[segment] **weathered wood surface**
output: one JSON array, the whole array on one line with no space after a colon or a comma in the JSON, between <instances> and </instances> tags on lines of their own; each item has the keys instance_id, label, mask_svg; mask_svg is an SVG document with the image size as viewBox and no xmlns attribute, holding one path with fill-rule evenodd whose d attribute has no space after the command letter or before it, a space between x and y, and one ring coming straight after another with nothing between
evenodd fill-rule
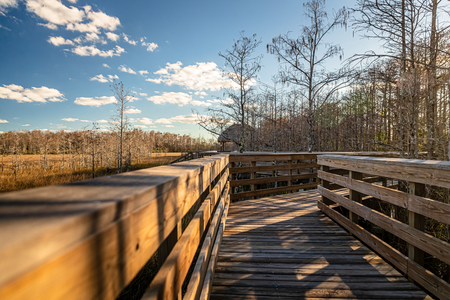
<instances>
[{"instance_id":1,"label":"weathered wood surface","mask_svg":"<svg viewBox=\"0 0 450 300\"><path fill-rule=\"evenodd\" d=\"M321 195L315 190L305 192L244 201L231 204L215 270L211 299L368 299L431 299L413 283L409 282L398 272L368 248L351 236L317 209L317 203Z\"/></svg>"},{"instance_id":2,"label":"weathered wood surface","mask_svg":"<svg viewBox=\"0 0 450 300\"><path fill-rule=\"evenodd\" d=\"M67 185L53 186L11 193L0 196L0 299L114 299L144 265L199 197L228 164L228 155L220 154L212 157L171 165L148 169L95 179Z\"/></svg>"}]
</instances>

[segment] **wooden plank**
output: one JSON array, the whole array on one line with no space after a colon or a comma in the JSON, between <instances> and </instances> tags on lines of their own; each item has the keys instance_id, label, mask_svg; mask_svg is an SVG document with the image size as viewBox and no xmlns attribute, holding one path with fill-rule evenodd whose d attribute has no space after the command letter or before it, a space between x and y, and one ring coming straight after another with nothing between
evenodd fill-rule
<instances>
[{"instance_id":1,"label":"wooden plank","mask_svg":"<svg viewBox=\"0 0 450 300\"><path fill-rule=\"evenodd\" d=\"M315 159L317 156L317 154L307 153L295 153L290 154L276 153L272 153L270 154L230 154L230 162L237 162L260 161L273 161L296 160L306 160Z\"/></svg>"},{"instance_id":2,"label":"wooden plank","mask_svg":"<svg viewBox=\"0 0 450 300\"><path fill-rule=\"evenodd\" d=\"M262 184L275 182L279 182L295 180L300 179L314 178L317 177L317 173L312 173L308 174L304 174L288 176L267 177L263 178L248 179L238 180L234 180L230 182L231 186L233 187L238 186L242 186L258 184Z\"/></svg>"},{"instance_id":3,"label":"wooden plank","mask_svg":"<svg viewBox=\"0 0 450 300\"><path fill-rule=\"evenodd\" d=\"M425 217L422 215L408 210L408 223L411 227L421 231L425 231ZM408 257L415 262L422 266L424 265L424 251L408 243ZM418 184L411 182L409 183L408 192L409 194L424 195L425 193L425 186L422 184Z\"/></svg>"},{"instance_id":4,"label":"wooden plank","mask_svg":"<svg viewBox=\"0 0 450 300\"><path fill-rule=\"evenodd\" d=\"M192 261L194 257L210 216L210 201L206 199L189 224L178 243L177 243L167 259L147 289L142 299L148 300L153 299L178 299L178 295L180 291L184 280L189 270Z\"/></svg>"},{"instance_id":5,"label":"wooden plank","mask_svg":"<svg viewBox=\"0 0 450 300\"><path fill-rule=\"evenodd\" d=\"M337 195L330 191L319 186L318 190L322 194L357 214L363 218L388 231L409 243L436 257L446 263L450 264L450 244L414 228L411 227L397 220L388 217L359 203L354 202L342 196Z\"/></svg>"},{"instance_id":6,"label":"wooden plank","mask_svg":"<svg viewBox=\"0 0 450 300\"><path fill-rule=\"evenodd\" d=\"M224 208L225 202L226 194L225 197L222 197L219 203L213 218L210 225L208 232L205 238L195 266L183 299L191 300L196 299L200 296L201 290L203 283L207 270L216 237L218 231Z\"/></svg>"},{"instance_id":7,"label":"wooden plank","mask_svg":"<svg viewBox=\"0 0 450 300\"><path fill-rule=\"evenodd\" d=\"M218 256L218 253L222 238L223 234L223 223L220 223L220 225L214 245L206 274L199 299L202 300L207 300L210 298L215 270L216 265Z\"/></svg>"},{"instance_id":8,"label":"wooden plank","mask_svg":"<svg viewBox=\"0 0 450 300\"><path fill-rule=\"evenodd\" d=\"M388 158L363 157L353 156L326 155L318 155L318 164L374 175L432 185L446 188L450 188L450 162L446 161L422 160L410 159Z\"/></svg>"},{"instance_id":9,"label":"wooden plank","mask_svg":"<svg viewBox=\"0 0 450 300\"><path fill-rule=\"evenodd\" d=\"M306 163L304 164L299 164L293 165L285 164L269 166L246 167L239 167L231 168L230 171L231 174L246 173L258 172L273 171L277 171L293 169L300 169L315 168L319 166L315 163Z\"/></svg>"},{"instance_id":10,"label":"wooden plank","mask_svg":"<svg viewBox=\"0 0 450 300\"><path fill-rule=\"evenodd\" d=\"M357 191L350 189L349 192L349 199L358 203L362 203L362 197L363 195ZM354 180L362 180L363 176L363 174L359 172L351 171L349 173L349 178L353 179ZM351 211L349 213L349 218L352 222L357 223L358 223L358 215Z\"/></svg>"},{"instance_id":11,"label":"wooden plank","mask_svg":"<svg viewBox=\"0 0 450 300\"><path fill-rule=\"evenodd\" d=\"M237 193L231 195L231 201L243 198L251 197L256 196L261 196L271 194L279 193L288 191L292 191L301 189L310 188L316 187L319 184L316 182L312 182L314 183L296 185L292 186L275 188L270 189L266 189L254 191Z\"/></svg>"},{"instance_id":12,"label":"wooden plank","mask_svg":"<svg viewBox=\"0 0 450 300\"><path fill-rule=\"evenodd\" d=\"M443 280L410 259L388 244L358 225L351 222L346 218L337 212L329 208L324 204L319 202L318 207L325 213L348 230L362 241L404 273L423 286L437 297L441 299L445 299L450 298L450 285Z\"/></svg>"},{"instance_id":13,"label":"wooden plank","mask_svg":"<svg viewBox=\"0 0 450 300\"><path fill-rule=\"evenodd\" d=\"M437 201L419 196L402 192L378 185L374 185L327 173L326 172L318 171L318 177L334 182L347 188L359 191L376 198L390 203L407 209L412 212L419 213L425 216L450 225L450 205L448 204Z\"/></svg>"}]
</instances>

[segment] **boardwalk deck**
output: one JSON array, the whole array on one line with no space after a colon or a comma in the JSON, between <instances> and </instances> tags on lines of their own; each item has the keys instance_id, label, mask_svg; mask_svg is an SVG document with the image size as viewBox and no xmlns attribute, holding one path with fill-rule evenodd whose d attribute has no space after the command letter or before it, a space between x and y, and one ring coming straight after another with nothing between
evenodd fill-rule
<instances>
[{"instance_id":1,"label":"boardwalk deck","mask_svg":"<svg viewBox=\"0 0 450 300\"><path fill-rule=\"evenodd\" d=\"M214 278L211 299L379 299L431 299L426 293L410 282L371 250L355 239L316 208L320 196L316 190L311 191L233 203L230 208L226 228L221 245Z\"/></svg>"}]
</instances>

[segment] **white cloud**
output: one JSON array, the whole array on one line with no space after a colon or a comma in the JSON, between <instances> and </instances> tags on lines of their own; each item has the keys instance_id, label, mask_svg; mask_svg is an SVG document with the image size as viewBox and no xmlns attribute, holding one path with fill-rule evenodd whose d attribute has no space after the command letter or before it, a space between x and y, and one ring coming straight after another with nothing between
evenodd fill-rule
<instances>
[{"instance_id":1,"label":"white cloud","mask_svg":"<svg viewBox=\"0 0 450 300\"><path fill-rule=\"evenodd\" d=\"M119 79L119 78L116 74L114 75L108 75L108 78L111 80L109 81L113 81L115 79Z\"/></svg>"},{"instance_id":2,"label":"white cloud","mask_svg":"<svg viewBox=\"0 0 450 300\"><path fill-rule=\"evenodd\" d=\"M93 106L98 107L102 105L111 104L116 102L116 100L114 96L104 96L100 97L78 97L74 102L75 104L87 106Z\"/></svg>"},{"instance_id":3,"label":"white cloud","mask_svg":"<svg viewBox=\"0 0 450 300\"><path fill-rule=\"evenodd\" d=\"M125 67L127 66L122 65L118 67L118 71L119 70L122 72L124 72L132 74L136 74L136 72L130 68Z\"/></svg>"},{"instance_id":4,"label":"white cloud","mask_svg":"<svg viewBox=\"0 0 450 300\"><path fill-rule=\"evenodd\" d=\"M106 34L107 38L111 40L112 41L116 42L120 37L119 35L111 32L106 32Z\"/></svg>"},{"instance_id":5,"label":"white cloud","mask_svg":"<svg viewBox=\"0 0 450 300\"><path fill-rule=\"evenodd\" d=\"M109 68L111 67L107 64L105 63L104 62L102 66L108 68Z\"/></svg>"},{"instance_id":6,"label":"white cloud","mask_svg":"<svg viewBox=\"0 0 450 300\"><path fill-rule=\"evenodd\" d=\"M223 88L230 88L234 86L229 79L224 77L221 71L214 62L198 63L195 65L190 65L183 68L181 61L173 64L167 63L166 67L154 72L155 75L159 75L159 78L151 79L146 79L146 81L154 82L158 84L162 82L169 86L178 85L186 88L190 90L201 91L206 90L217 91Z\"/></svg>"},{"instance_id":7,"label":"white cloud","mask_svg":"<svg viewBox=\"0 0 450 300\"><path fill-rule=\"evenodd\" d=\"M74 122L80 120L77 118L65 118L61 119L61 120L69 122Z\"/></svg>"},{"instance_id":8,"label":"white cloud","mask_svg":"<svg viewBox=\"0 0 450 300\"><path fill-rule=\"evenodd\" d=\"M192 114L190 115L180 115L175 117L167 118L169 119L163 118L159 119L155 121L155 123L164 124L171 124L177 122L179 123L196 124L198 123L198 117L196 114Z\"/></svg>"},{"instance_id":9,"label":"white cloud","mask_svg":"<svg viewBox=\"0 0 450 300\"><path fill-rule=\"evenodd\" d=\"M102 120L98 120L95 122L100 123L108 123L108 121L103 119Z\"/></svg>"},{"instance_id":10,"label":"white cloud","mask_svg":"<svg viewBox=\"0 0 450 300\"><path fill-rule=\"evenodd\" d=\"M27 0L26 3L27 10L33 13L50 23L57 25L64 25L72 23L77 23L82 22L85 17L85 12L76 8L72 6L70 8L66 6L57 0Z\"/></svg>"},{"instance_id":11,"label":"white cloud","mask_svg":"<svg viewBox=\"0 0 450 300\"><path fill-rule=\"evenodd\" d=\"M145 125L133 125L134 127L141 128L147 128L147 126Z\"/></svg>"},{"instance_id":12,"label":"white cloud","mask_svg":"<svg viewBox=\"0 0 450 300\"><path fill-rule=\"evenodd\" d=\"M153 120L148 118L138 118L136 121L142 124L149 125L153 124Z\"/></svg>"},{"instance_id":13,"label":"white cloud","mask_svg":"<svg viewBox=\"0 0 450 300\"><path fill-rule=\"evenodd\" d=\"M25 124L21 126L25 127L29 127L31 125L29 124Z\"/></svg>"},{"instance_id":14,"label":"white cloud","mask_svg":"<svg viewBox=\"0 0 450 300\"><path fill-rule=\"evenodd\" d=\"M91 44L90 46L78 46L72 49L71 52L81 56L95 56L97 55L103 57L107 57L120 56L121 53L125 52L125 50L119 46L117 44L114 48L107 51L100 50Z\"/></svg>"},{"instance_id":15,"label":"white cloud","mask_svg":"<svg viewBox=\"0 0 450 300\"><path fill-rule=\"evenodd\" d=\"M178 104L178 106L192 105L197 106L211 106L211 103L208 103L203 101L193 100L191 95L187 94L188 93L176 92L165 92L161 95L159 95L146 98L156 104L167 104L165 103L174 104Z\"/></svg>"},{"instance_id":16,"label":"white cloud","mask_svg":"<svg viewBox=\"0 0 450 300\"><path fill-rule=\"evenodd\" d=\"M148 96L147 93L139 93L140 96Z\"/></svg>"},{"instance_id":17,"label":"white cloud","mask_svg":"<svg viewBox=\"0 0 450 300\"><path fill-rule=\"evenodd\" d=\"M27 102L40 102L44 103L48 101L53 102L61 102L65 100L64 95L56 89L50 88L43 86L39 88L33 87L29 89L25 89L21 86L13 84L9 85L3 85L3 87L0 87L0 98L7 99L15 100L20 103Z\"/></svg>"},{"instance_id":18,"label":"white cloud","mask_svg":"<svg viewBox=\"0 0 450 300\"><path fill-rule=\"evenodd\" d=\"M163 125L163 127L171 128L175 127L172 125Z\"/></svg>"},{"instance_id":19,"label":"white cloud","mask_svg":"<svg viewBox=\"0 0 450 300\"><path fill-rule=\"evenodd\" d=\"M68 39L67 40L60 36L56 37L52 36L53 37L49 37L49 39L47 41L55 46L66 45L74 45L73 41L72 41Z\"/></svg>"},{"instance_id":20,"label":"white cloud","mask_svg":"<svg viewBox=\"0 0 450 300\"><path fill-rule=\"evenodd\" d=\"M80 120L80 122L88 123L92 122L89 120Z\"/></svg>"},{"instance_id":21,"label":"white cloud","mask_svg":"<svg viewBox=\"0 0 450 300\"><path fill-rule=\"evenodd\" d=\"M9 123L9 121L1 119L0 118L0 123Z\"/></svg>"},{"instance_id":22,"label":"white cloud","mask_svg":"<svg viewBox=\"0 0 450 300\"><path fill-rule=\"evenodd\" d=\"M157 48L158 48L158 45L155 43L148 43L144 46L147 46L147 51L152 52Z\"/></svg>"},{"instance_id":23,"label":"white cloud","mask_svg":"<svg viewBox=\"0 0 450 300\"><path fill-rule=\"evenodd\" d=\"M77 0L67 0L70 2L74 4L76 4Z\"/></svg>"},{"instance_id":24,"label":"white cloud","mask_svg":"<svg viewBox=\"0 0 450 300\"><path fill-rule=\"evenodd\" d=\"M129 36L124 33L122 33L124 40L128 43L132 45L136 45L137 43L137 41L130 39Z\"/></svg>"},{"instance_id":25,"label":"white cloud","mask_svg":"<svg viewBox=\"0 0 450 300\"><path fill-rule=\"evenodd\" d=\"M228 104L233 104L234 102L231 98L227 98L224 100L221 99L207 100L208 103Z\"/></svg>"},{"instance_id":26,"label":"white cloud","mask_svg":"<svg viewBox=\"0 0 450 300\"><path fill-rule=\"evenodd\" d=\"M84 40L88 42L92 42L96 43L99 42L103 42L103 39L98 36L98 34L94 33L92 33L88 32L87 34L86 32L86 36L85 34Z\"/></svg>"},{"instance_id":27,"label":"white cloud","mask_svg":"<svg viewBox=\"0 0 450 300\"><path fill-rule=\"evenodd\" d=\"M146 70L141 70L137 72L141 73L139 74L141 75L144 76L142 75L148 74L150 73Z\"/></svg>"},{"instance_id":28,"label":"white cloud","mask_svg":"<svg viewBox=\"0 0 450 300\"><path fill-rule=\"evenodd\" d=\"M6 11L7 13L7 8L13 8L17 7L18 3L18 0L0 0L0 15L5 15Z\"/></svg>"},{"instance_id":29,"label":"white cloud","mask_svg":"<svg viewBox=\"0 0 450 300\"><path fill-rule=\"evenodd\" d=\"M104 83L109 82L109 80L101 74L95 76L91 78L90 77L90 81L98 81Z\"/></svg>"},{"instance_id":30,"label":"white cloud","mask_svg":"<svg viewBox=\"0 0 450 300\"><path fill-rule=\"evenodd\" d=\"M58 28L58 26L52 23L38 23L37 25L43 26L49 29L53 30L57 30Z\"/></svg>"},{"instance_id":31,"label":"white cloud","mask_svg":"<svg viewBox=\"0 0 450 300\"><path fill-rule=\"evenodd\" d=\"M128 114L140 114L142 111L133 107L130 108L123 111L125 112L123 113Z\"/></svg>"}]
</instances>

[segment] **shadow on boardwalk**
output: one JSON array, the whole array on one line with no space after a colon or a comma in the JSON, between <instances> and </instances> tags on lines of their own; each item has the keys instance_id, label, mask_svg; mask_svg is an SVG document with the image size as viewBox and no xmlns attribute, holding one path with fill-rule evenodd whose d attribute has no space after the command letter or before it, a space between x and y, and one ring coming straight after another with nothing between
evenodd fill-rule
<instances>
[{"instance_id":1,"label":"shadow on boardwalk","mask_svg":"<svg viewBox=\"0 0 450 300\"><path fill-rule=\"evenodd\" d=\"M318 210L317 201L320 196L316 190L234 203L230 208L226 228L221 247L214 279L212 299L367 299L432 299L359 241L350 236L347 232Z\"/></svg>"}]
</instances>

